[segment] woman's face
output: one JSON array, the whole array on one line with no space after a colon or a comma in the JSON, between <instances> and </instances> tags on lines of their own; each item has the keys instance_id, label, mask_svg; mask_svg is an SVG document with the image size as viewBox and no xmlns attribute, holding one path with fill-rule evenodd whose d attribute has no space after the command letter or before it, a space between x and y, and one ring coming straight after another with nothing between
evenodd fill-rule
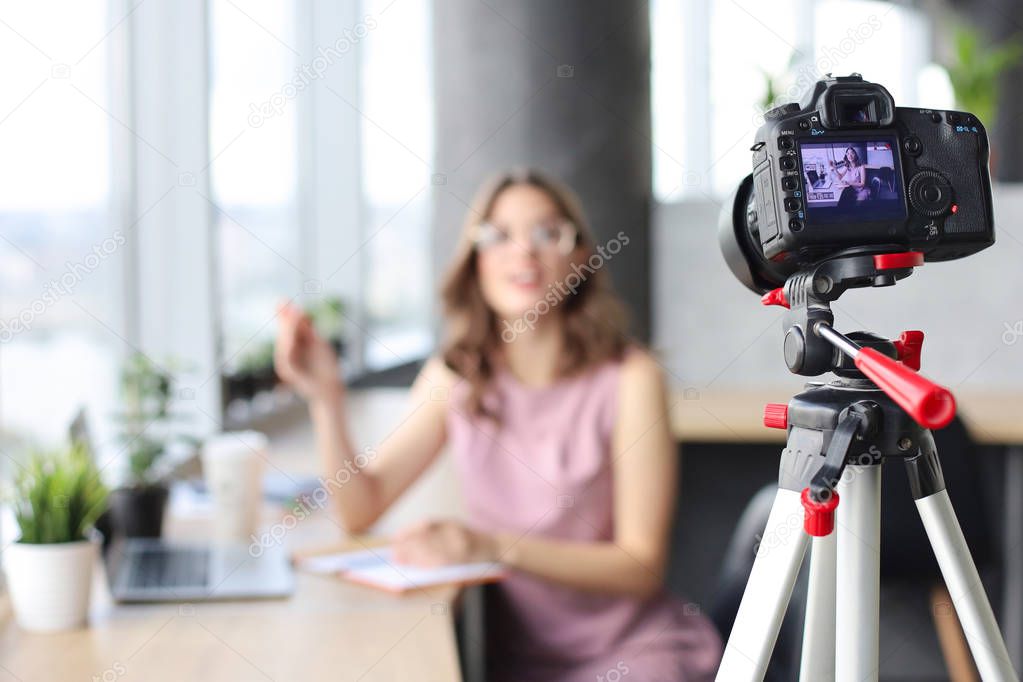
<instances>
[{"instance_id":1,"label":"woman's face","mask_svg":"<svg viewBox=\"0 0 1023 682\"><path fill-rule=\"evenodd\" d=\"M856 153L853 148L848 148L846 151L846 161L851 165L856 165L858 158Z\"/></svg>"},{"instance_id":2,"label":"woman's face","mask_svg":"<svg viewBox=\"0 0 1023 682\"><path fill-rule=\"evenodd\" d=\"M479 247L477 258L479 283L485 301L500 319L511 320L520 318L528 311L535 308L550 290L551 286L563 281L570 272L575 248L560 247L550 239L567 221L546 191L527 184L517 184L504 189L495 201L487 221L490 229L500 234L491 244ZM547 311L545 306L543 313L556 314L558 308Z\"/></svg>"}]
</instances>

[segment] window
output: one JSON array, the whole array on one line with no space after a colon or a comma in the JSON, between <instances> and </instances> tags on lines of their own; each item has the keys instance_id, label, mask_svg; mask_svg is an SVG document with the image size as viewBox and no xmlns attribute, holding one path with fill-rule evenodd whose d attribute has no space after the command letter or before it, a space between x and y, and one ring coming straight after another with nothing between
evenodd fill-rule
<instances>
[{"instance_id":1,"label":"window","mask_svg":"<svg viewBox=\"0 0 1023 682\"><path fill-rule=\"evenodd\" d=\"M696 9L679 0L653 0L650 5L651 19L651 72L652 124L655 134L652 155L654 195L664 200L678 196L686 180L686 162L690 151L686 143L700 116L692 109L699 106L699 101L685 96L688 91L697 89L693 85L696 68L687 69L687 47L692 47L692 42L685 34L687 10ZM690 10L690 20L699 15Z\"/></svg>"},{"instance_id":2,"label":"window","mask_svg":"<svg viewBox=\"0 0 1023 682\"><path fill-rule=\"evenodd\" d=\"M710 58L710 89L709 93L711 124L709 159L705 167L702 189L714 196L730 192L750 170L750 145L755 132L761 123L768 78L780 78L799 54L806 51L805 35L801 35L799 10L804 3L799 0L780 0L770 3L755 2L751 0L713 2L711 11Z\"/></svg>"},{"instance_id":3,"label":"window","mask_svg":"<svg viewBox=\"0 0 1023 682\"><path fill-rule=\"evenodd\" d=\"M278 300L299 294L304 280L300 249L301 234L297 198L297 94L291 84L296 66L295 23L291 4L268 0L247 1L213 0L210 5L211 62L210 67L210 172L218 262L221 357L229 371L256 359L276 332L272 320Z\"/></svg>"},{"instance_id":4,"label":"window","mask_svg":"<svg viewBox=\"0 0 1023 682\"><path fill-rule=\"evenodd\" d=\"M345 344L355 367L391 365L429 352L432 308L429 238L432 137L428 1L337 3L325 0L294 4L265 0L210 0L205 9L174 3L139 7L120 0L84 0L71 4L31 3L9 7L0 30L0 56L11 68L0 96L0 147L11 162L0 167L0 419L0 451L12 440L61 441L78 407L87 406L100 447L111 446L119 367L127 353L141 348L161 363L175 358L199 367L184 385L207 416L198 418L205 429L215 427L217 369L230 372L265 350L274 333L273 317L278 299L292 296L304 303L345 301ZM301 69L316 67L327 50L329 67L295 88ZM181 279L208 265L217 286L192 280ZM180 166L159 150L174 147ZM148 231L131 231L144 216ZM206 71L209 84L194 77Z\"/></svg>"},{"instance_id":5,"label":"window","mask_svg":"<svg viewBox=\"0 0 1023 682\"><path fill-rule=\"evenodd\" d=\"M122 250L127 238L114 217L111 176L113 135L111 123L117 109L112 101L110 75L117 66L117 42L121 36L112 8L103 0L83 0L73 3L18 3L7 6L0 32L0 62L19 67L6 69L5 86L0 92L0 145L8 162L0 164L0 343L0 440L61 441L76 410L85 404L94 416L109 413L115 397L120 335L125 334L120 283Z\"/></svg>"},{"instance_id":6,"label":"window","mask_svg":"<svg viewBox=\"0 0 1023 682\"><path fill-rule=\"evenodd\" d=\"M744 0L655 0L651 5L654 189L657 200L670 201L692 198L717 198L728 194L750 170L749 147L773 91L775 103L798 100L808 86L828 72L842 75L855 72L888 88L897 103L940 106L948 105L947 87L931 87L935 79L927 64L930 52L928 23L921 10L886 2L862 0L783 0L767 3ZM930 84L925 91L917 87L920 81Z\"/></svg>"},{"instance_id":7,"label":"window","mask_svg":"<svg viewBox=\"0 0 1023 682\"><path fill-rule=\"evenodd\" d=\"M362 222L365 263L364 301L369 338L365 339L365 365L372 369L422 357L431 349L430 321L434 305L434 289L430 263L432 120L430 65L430 2L421 0L394 3L389 0L365 0L363 9L375 25L361 45L363 177L365 216Z\"/></svg>"},{"instance_id":8,"label":"window","mask_svg":"<svg viewBox=\"0 0 1023 682\"><path fill-rule=\"evenodd\" d=\"M892 94L897 104L919 104L918 77L927 62L928 28L924 17L918 12L884 2L869 1L839 2L832 0L820 4L815 15L815 53L823 63L836 74L861 73L865 79L883 84Z\"/></svg>"},{"instance_id":9,"label":"window","mask_svg":"<svg viewBox=\"0 0 1023 682\"><path fill-rule=\"evenodd\" d=\"M430 5L426 0L393 3L386 0L364 0L356 17L354 8L341 11L319 1L301 9L267 0L244 3L214 0L211 6L211 175L217 235L223 356L228 373L259 357L275 332L271 320L278 299L298 295L300 302L312 304L320 297L340 298L344 304L343 334L351 341L345 352L353 368L378 368L420 357L429 351L432 304L429 240L432 127L428 44ZM361 164L361 178L352 178L346 165L348 156Z\"/></svg>"}]
</instances>

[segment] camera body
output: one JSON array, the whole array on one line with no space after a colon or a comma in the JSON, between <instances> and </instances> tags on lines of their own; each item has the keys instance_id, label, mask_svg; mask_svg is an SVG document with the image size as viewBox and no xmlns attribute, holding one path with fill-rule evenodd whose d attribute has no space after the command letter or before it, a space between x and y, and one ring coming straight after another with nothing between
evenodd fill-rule
<instances>
[{"instance_id":1,"label":"camera body","mask_svg":"<svg viewBox=\"0 0 1023 682\"><path fill-rule=\"evenodd\" d=\"M742 218L761 247L764 260L783 271L793 270L845 249L881 245L922 252L926 261L950 260L973 254L995 242L986 130L973 114L896 106L888 90L855 74L845 77L829 77L816 83L800 103L787 103L768 112L753 145L752 197Z\"/></svg>"}]
</instances>

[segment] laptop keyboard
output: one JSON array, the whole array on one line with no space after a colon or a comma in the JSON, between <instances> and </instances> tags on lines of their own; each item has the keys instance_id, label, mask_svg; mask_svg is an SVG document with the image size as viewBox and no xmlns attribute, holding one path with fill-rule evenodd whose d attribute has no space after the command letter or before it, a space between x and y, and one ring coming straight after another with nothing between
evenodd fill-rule
<instances>
[{"instance_id":1,"label":"laptop keyboard","mask_svg":"<svg viewBox=\"0 0 1023 682\"><path fill-rule=\"evenodd\" d=\"M209 577L210 551L206 549L176 548L145 548L133 554L133 561L129 578L129 587L134 588L203 588L207 586Z\"/></svg>"}]
</instances>

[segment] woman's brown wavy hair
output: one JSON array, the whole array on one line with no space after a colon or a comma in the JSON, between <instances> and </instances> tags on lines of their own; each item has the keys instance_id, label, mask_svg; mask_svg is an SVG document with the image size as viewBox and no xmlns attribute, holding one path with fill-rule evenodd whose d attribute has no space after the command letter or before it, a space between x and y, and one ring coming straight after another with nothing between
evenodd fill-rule
<instances>
[{"instance_id":1,"label":"woman's brown wavy hair","mask_svg":"<svg viewBox=\"0 0 1023 682\"><path fill-rule=\"evenodd\" d=\"M478 279L477 254L471 238L479 223L488 219L498 196L507 188L524 184L541 190L548 195L565 218L577 227L577 247L572 253L573 262L583 265L596 253L594 240L579 201L573 192L561 184L533 169L514 169L499 174L483 186L477 194L467 214L455 255L442 280L441 294L446 325L446 338L442 348L442 356L446 365L470 383L467 409L470 413L498 420L498 415L484 404L484 396L495 373L502 342L496 316L484 300ZM564 344L558 370L559 377L568 377L585 371L607 361L621 358L628 344L624 307L611 288L607 275L600 266L587 274L575 293L567 295L551 312L564 316Z\"/></svg>"}]
</instances>

